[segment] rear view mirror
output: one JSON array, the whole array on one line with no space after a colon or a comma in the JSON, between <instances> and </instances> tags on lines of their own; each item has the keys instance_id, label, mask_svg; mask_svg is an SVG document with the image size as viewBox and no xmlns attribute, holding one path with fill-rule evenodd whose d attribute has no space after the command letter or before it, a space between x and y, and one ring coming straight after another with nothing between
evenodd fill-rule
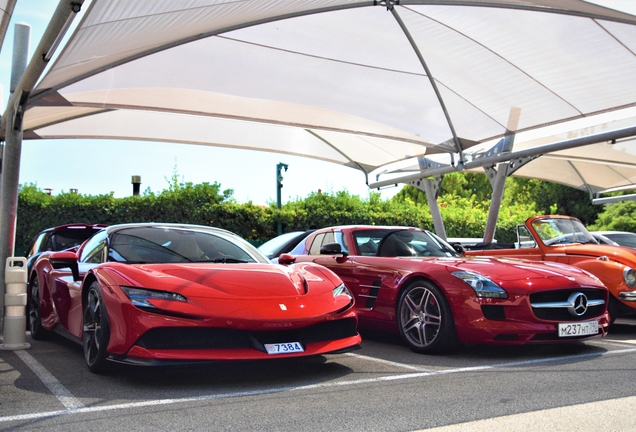
<instances>
[{"instance_id":1,"label":"rear view mirror","mask_svg":"<svg viewBox=\"0 0 636 432\"><path fill-rule=\"evenodd\" d=\"M462 244L458 242L455 242L450 244L456 252L462 255L466 252L466 250Z\"/></svg>"},{"instance_id":2,"label":"rear view mirror","mask_svg":"<svg viewBox=\"0 0 636 432\"><path fill-rule=\"evenodd\" d=\"M49 261L51 265L54 269L60 269L69 268L72 273L74 282L79 280L78 258L76 253L69 251L53 252L49 257Z\"/></svg>"},{"instance_id":3,"label":"rear view mirror","mask_svg":"<svg viewBox=\"0 0 636 432\"><path fill-rule=\"evenodd\" d=\"M321 246L320 250L320 254L328 255L341 254L343 253L342 248L340 244L335 242L333 243L328 243Z\"/></svg>"},{"instance_id":4,"label":"rear view mirror","mask_svg":"<svg viewBox=\"0 0 636 432\"><path fill-rule=\"evenodd\" d=\"M278 257L278 263L281 264L285 265L292 264L296 261L296 258L292 255L284 253Z\"/></svg>"}]
</instances>

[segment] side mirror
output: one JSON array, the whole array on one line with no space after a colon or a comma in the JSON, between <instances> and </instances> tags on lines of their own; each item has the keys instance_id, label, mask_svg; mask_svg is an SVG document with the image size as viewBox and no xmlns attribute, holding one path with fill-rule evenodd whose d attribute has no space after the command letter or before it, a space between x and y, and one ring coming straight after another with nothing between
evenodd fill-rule
<instances>
[{"instance_id":1,"label":"side mirror","mask_svg":"<svg viewBox=\"0 0 636 432\"><path fill-rule=\"evenodd\" d=\"M79 275L78 260L76 253L69 251L61 251L52 253L49 257L49 261L54 269L62 269L66 268L70 269L73 276L73 281L79 281L80 279Z\"/></svg>"},{"instance_id":2,"label":"side mirror","mask_svg":"<svg viewBox=\"0 0 636 432\"><path fill-rule=\"evenodd\" d=\"M451 243L451 245L456 252L462 255L466 252L466 250L462 244L457 242L453 242L455 243Z\"/></svg>"},{"instance_id":3,"label":"side mirror","mask_svg":"<svg viewBox=\"0 0 636 432\"><path fill-rule=\"evenodd\" d=\"M343 254L342 248L340 244L335 242L333 243L328 243L321 246L320 250L320 254L331 255L339 254Z\"/></svg>"},{"instance_id":4,"label":"side mirror","mask_svg":"<svg viewBox=\"0 0 636 432\"><path fill-rule=\"evenodd\" d=\"M292 255L284 253L278 257L278 264L289 265L287 264L292 264L296 261L296 257Z\"/></svg>"}]
</instances>

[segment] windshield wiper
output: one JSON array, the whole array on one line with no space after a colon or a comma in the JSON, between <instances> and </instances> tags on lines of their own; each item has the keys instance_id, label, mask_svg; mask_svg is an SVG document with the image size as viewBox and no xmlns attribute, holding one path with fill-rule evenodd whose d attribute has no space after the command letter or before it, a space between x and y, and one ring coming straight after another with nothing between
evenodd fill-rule
<instances>
[{"instance_id":1,"label":"windshield wiper","mask_svg":"<svg viewBox=\"0 0 636 432\"><path fill-rule=\"evenodd\" d=\"M246 263L250 261L247 261L234 258L222 257L224 258L219 258L207 260L199 261L200 262L204 262L221 263L225 264L226 263Z\"/></svg>"}]
</instances>

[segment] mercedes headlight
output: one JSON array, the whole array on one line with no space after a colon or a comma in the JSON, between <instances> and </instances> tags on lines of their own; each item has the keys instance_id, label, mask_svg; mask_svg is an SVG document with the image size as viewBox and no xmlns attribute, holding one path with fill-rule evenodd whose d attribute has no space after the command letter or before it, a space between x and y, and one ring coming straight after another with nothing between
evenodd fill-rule
<instances>
[{"instance_id":1,"label":"mercedes headlight","mask_svg":"<svg viewBox=\"0 0 636 432\"><path fill-rule=\"evenodd\" d=\"M506 291L498 285L487 278L478 274L467 271L457 271L450 274L462 280L470 286L472 287L475 292L477 297L482 298L508 298Z\"/></svg>"},{"instance_id":2,"label":"mercedes headlight","mask_svg":"<svg viewBox=\"0 0 636 432\"><path fill-rule=\"evenodd\" d=\"M130 300L134 306L142 308L156 308L148 301L152 299L161 300L181 301L183 302L187 301L185 297L179 294L170 292L133 287L121 286L122 290Z\"/></svg>"}]
</instances>

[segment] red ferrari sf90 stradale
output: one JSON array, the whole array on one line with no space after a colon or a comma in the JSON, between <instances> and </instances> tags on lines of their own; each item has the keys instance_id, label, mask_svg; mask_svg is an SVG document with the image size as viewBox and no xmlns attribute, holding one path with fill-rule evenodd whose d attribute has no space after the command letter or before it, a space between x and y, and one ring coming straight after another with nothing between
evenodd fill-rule
<instances>
[{"instance_id":1,"label":"red ferrari sf90 stradale","mask_svg":"<svg viewBox=\"0 0 636 432\"><path fill-rule=\"evenodd\" d=\"M283 267L273 264L255 248L238 236L225 230L201 226L169 224L124 224L105 228L86 241L77 251L45 252L37 260L29 278L30 325L33 339L42 339L54 330L83 344L86 363L91 371L100 372L106 368L109 360L138 364L163 364L170 362L216 360L239 360L309 356L350 351L359 347L361 339L357 331L357 317L352 296L337 275L322 266L306 263Z\"/></svg>"}]
</instances>

